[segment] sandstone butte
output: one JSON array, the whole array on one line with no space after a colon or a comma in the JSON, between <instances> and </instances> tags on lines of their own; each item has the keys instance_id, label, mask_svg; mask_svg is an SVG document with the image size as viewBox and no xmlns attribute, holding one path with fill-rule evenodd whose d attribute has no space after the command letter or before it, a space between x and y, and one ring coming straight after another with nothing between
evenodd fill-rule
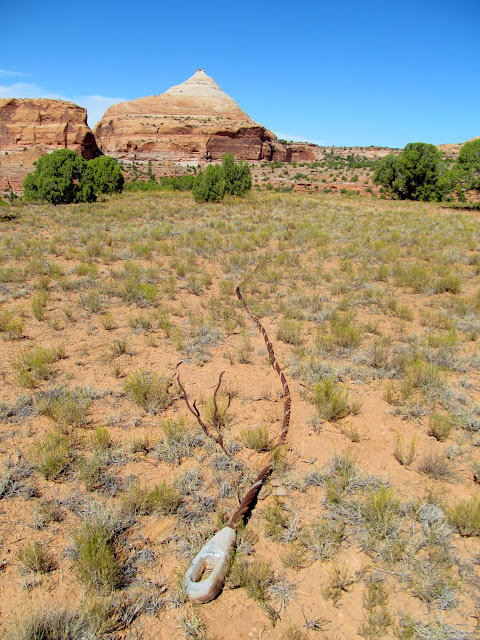
<instances>
[{"instance_id":1,"label":"sandstone butte","mask_svg":"<svg viewBox=\"0 0 480 640\"><path fill-rule=\"evenodd\" d=\"M9 185L15 190L20 190L25 175L33 169L33 162L45 153L64 148L72 149L88 160L100 154L94 135L88 126L86 109L67 101L48 99L0 99L0 189Z\"/></svg>"},{"instance_id":2,"label":"sandstone butte","mask_svg":"<svg viewBox=\"0 0 480 640\"><path fill-rule=\"evenodd\" d=\"M203 69L199 69L191 78L159 95L154 95L116 104L109 108L95 128L95 136L100 149L105 153L117 158L148 160L163 162L188 163L220 160L224 153L232 152L237 160L241 158L251 161L269 160L288 161L312 161L316 159L316 146L305 143L285 143L278 140L274 134L263 126L254 122L216 83Z\"/></svg>"}]
</instances>

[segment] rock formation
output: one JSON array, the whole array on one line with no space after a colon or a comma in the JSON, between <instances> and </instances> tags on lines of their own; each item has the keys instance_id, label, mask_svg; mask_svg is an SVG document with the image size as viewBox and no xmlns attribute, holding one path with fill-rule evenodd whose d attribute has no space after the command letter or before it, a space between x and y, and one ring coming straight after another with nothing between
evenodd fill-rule
<instances>
[{"instance_id":1,"label":"rock formation","mask_svg":"<svg viewBox=\"0 0 480 640\"><path fill-rule=\"evenodd\" d=\"M87 114L85 109L67 101L47 99L0 99L0 190L11 187L19 194L22 190L23 178L33 170L33 162L46 153L63 148L72 149L88 160L101 154L91 130L87 125Z\"/></svg>"},{"instance_id":2,"label":"rock formation","mask_svg":"<svg viewBox=\"0 0 480 640\"><path fill-rule=\"evenodd\" d=\"M0 99L0 150L5 151L41 146L43 153L63 148L68 148L80 153L86 160L91 159L100 154L93 134L87 124L87 114L85 109L67 101L46 99L15 99Z\"/></svg>"},{"instance_id":3,"label":"rock formation","mask_svg":"<svg viewBox=\"0 0 480 640\"><path fill-rule=\"evenodd\" d=\"M312 160L316 157L311 150L299 145L287 145L278 141L274 134L252 120L201 68L189 80L171 88L164 93L117 104L108 109L95 130L96 139L103 152L118 158L181 162L202 162L221 159L223 153L232 152L236 159L243 158L250 161L271 160Z\"/></svg>"}]
</instances>

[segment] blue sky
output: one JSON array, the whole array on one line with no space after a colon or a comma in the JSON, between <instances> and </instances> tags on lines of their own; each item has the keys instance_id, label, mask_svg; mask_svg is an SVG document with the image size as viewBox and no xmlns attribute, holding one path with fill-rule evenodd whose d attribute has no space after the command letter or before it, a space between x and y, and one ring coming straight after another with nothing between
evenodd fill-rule
<instances>
[{"instance_id":1,"label":"blue sky","mask_svg":"<svg viewBox=\"0 0 480 640\"><path fill-rule=\"evenodd\" d=\"M3 4L0 43L0 97L55 97L69 99L87 107L91 127L111 103L159 93L189 77L201 67L254 119L274 131L280 137L341 146L385 145L399 148L412 141L438 143L463 141L480 135L480 0L357 0L249 2L189 1L181 2L105 0L74 2L20 0Z\"/></svg>"}]
</instances>

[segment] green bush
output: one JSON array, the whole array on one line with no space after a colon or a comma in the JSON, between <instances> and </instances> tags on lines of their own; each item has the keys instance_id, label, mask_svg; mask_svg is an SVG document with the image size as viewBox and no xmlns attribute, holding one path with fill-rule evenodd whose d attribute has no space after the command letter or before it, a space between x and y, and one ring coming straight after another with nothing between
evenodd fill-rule
<instances>
[{"instance_id":1,"label":"green bush","mask_svg":"<svg viewBox=\"0 0 480 640\"><path fill-rule=\"evenodd\" d=\"M390 190L397 199L404 199L426 201L440 200L451 188L449 175L445 167L440 153L435 145L423 143L409 143L398 157L392 153L379 161L373 177L374 183L382 185Z\"/></svg>"},{"instance_id":2,"label":"green bush","mask_svg":"<svg viewBox=\"0 0 480 640\"><path fill-rule=\"evenodd\" d=\"M25 200L32 201L49 202L53 205L95 201L97 193L114 193L122 191L124 180L119 166L111 157L101 156L88 162L71 150L67 149L61 149L49 154L45 154L36 163L35 171L31 174L27 175L23 183Z\"/></svg>"},{"instance_id":3,"label":"green bush","mask_svg":"<svg viewBox=\"0 0 480 640\"><path fill-rule=\"evenodd\" d=\"M223 155L222 160L222 168L224 173L225 185L225 193L232 195L242 196L251 189L252 183L251 171L247 163L241 161L236 164L232 153Z\"/></svg>"},{"instance_id":4,"label":"green bush","mask_svg":"<svg viewBox=\"0 0 480 640\"><path fill-rule=\"evenodd\" d=\"M82 202L90 202L96 200L93 186L85 181L85 173L87 166L87 162L73 151L66 149L62 149L49 154L43 155L36 163L35 171L31 174L27 175L23 184L25 201L45 201L55 205Z\"/></svg>"},{"instance_id":5,"label":"green bush","mask_svg":"<svg viewBox=\"0 0 480 640\"><path fill-rule=\"evenodd\" d=\"M225 178L223 169L221 165L215 165L208 165L204 172L200 171L194 182L193 191L193 197L196 202L220 202L223 198L225 194Z\"/></svg>"},{"instance_id":6,"label":"green bush","mask_svg":"<svg viewBox=\"0 0 480 640\"><path fill-rule=\"evenodd\" d=\"M465 143L461 150L453 171L455 182L460 183L464 189L468 190L472 189L480 192L480 138ZM465 197L461 188L459 190L459 201L465 201ZM461 200L461 194L463 194L463 199Z\"/></svg>"},{"instance_id":7,"label":"green bush","mask_svg":"<svg viewBox=\"0 0 480 640\"><path fill-rule=\"evenodd\" d=\"M168 389L170 385L170 378L142 370L129 375L125 383L125 391L128 396L148 413L157 414L164 410L171 403L171 398L168 393Z\"/></svg>"},{"instance_id":8,"label":"green bush","mask_svg":"<svg viewBox=\"0 0 480 640\"><path fill-rule=\"evenodd\" d=\"M161 177L158 181L155 179L129 181L124 184L124 189L130 191L154 191L158 190L171 191L185 191L192 190L195 179L195 175L184 175L178 176Z\"/></svg>"},{"instance_id":9,"label":"green bush","mask_svg":"<svg viewBox=\"0 0 480 640\"><path fill-rule=\"evenodd\" d=\"M75 534L74 539L77 549L76 566L80 579L87 587L106 592L112 591L120 585L122 575L121 570L114 553L111 536L104 525L92 522L87 522L80 531Z\"/></svg>"},{"instance_id":10,"label":"green bush","mask_svg":"<svg viewBox=\"0 0 480 640\"><path fill-rule=\"evenodd\" d=\"M95 194L101 193L108 194L123 192L124 178L120 168L116 161L112 158L104 155L89 161L86 168L85 175L85 181L93 187Z\"/></svg>"},{"instance_id":11,"label":"green bush","mask_svg":"<svg viewBox=\"0 0 480 640\"><path fill-rule=\"evenodd\" d=\"M251 189L252 183L250 167L245 162L235 163L233 153L223 155L221 165L208 165L204 172L200 171L195 178L193 185L193 196L196 202L220 202L223 198L225 194L242 196Z\"/></svg>"}]
</instances>

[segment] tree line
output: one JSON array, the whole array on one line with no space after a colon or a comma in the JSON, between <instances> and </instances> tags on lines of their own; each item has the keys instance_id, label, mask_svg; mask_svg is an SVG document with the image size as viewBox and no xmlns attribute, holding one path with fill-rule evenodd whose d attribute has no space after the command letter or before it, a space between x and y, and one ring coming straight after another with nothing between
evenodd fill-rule
<instances>
[{"instance_id":1,"label":"tree line","mask_svg":"<svg viewBox=\"0 0 480 640\"><path fill-rule=\"evenodd\" d=\"M421 143L408 143L400 155L391 154L379 160L373 176L374 183L384 186L394 199L428 201L440 201L446 199L452 199L452 194L456 194L458 201L466 202L465 191L475 191L480 192L480 138L465 143L454 166L450 169L436 145Z\"/></svg>"}]
</instances>

